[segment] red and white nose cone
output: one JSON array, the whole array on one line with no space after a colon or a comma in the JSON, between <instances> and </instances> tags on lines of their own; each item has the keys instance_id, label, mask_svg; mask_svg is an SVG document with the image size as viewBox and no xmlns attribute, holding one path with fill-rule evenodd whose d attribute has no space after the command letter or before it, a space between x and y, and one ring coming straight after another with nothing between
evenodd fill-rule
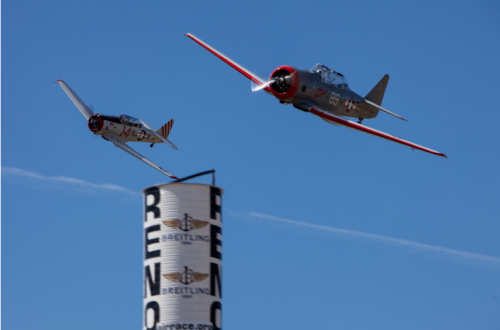
<instances>
[{"instance_id":1,"label":"red and white nose cone","mask_svg":"<svg viewBox=\"0 0 500 330\"><path fill-rule=\"evenodd\" d=\"M284 100L290 98L295 95L299 85L299 76L295 68L288 66L281 66L274 70L269 79L275 81L270 85L270 89L272 93L276 98Z\"/></svg>"},{"instance_id":2,"label":"red and white nose cone","mask_svg":"<svg viewBox=\"0 0 500 330\"><path fill-rule=\"evenodd\" d=\"M93 132L95 133L101 130L104 124L104 120L97 114L93 114L90 118L89 116L88 125L89 129Z\"/></svg>"}]
</instances>

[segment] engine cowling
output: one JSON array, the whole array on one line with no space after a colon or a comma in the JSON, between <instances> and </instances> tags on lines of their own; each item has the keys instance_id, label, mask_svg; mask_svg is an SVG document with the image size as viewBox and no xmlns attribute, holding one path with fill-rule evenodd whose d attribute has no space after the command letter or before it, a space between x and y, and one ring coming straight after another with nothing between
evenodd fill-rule
<instances>
[{"instance_id":1,"label":"engine cowling","mask_svg":"<svg viewBox=\"0 0 500 330\"><path fill-rule=\"evenodd\" d=\"M89 117L88 124L89 129L93 132L96 133L100 131L103 127L104 123L104 121L100 116L99 114L93 114L93 115Z\"/></svg>"},{"instance_id":2,"label":"engine cowling","mask_svg":"<svg viewBox=\"0 0 500 330\"><path fill-rule=\"evenodd\" d=\"M273 95L277 98L281 100L287 99L293 97L299 86L299 75L294 67L287 66L281 66L274 70L269 78L275 82L270 85L270 89Z\"/></svg>"}]
</instances>

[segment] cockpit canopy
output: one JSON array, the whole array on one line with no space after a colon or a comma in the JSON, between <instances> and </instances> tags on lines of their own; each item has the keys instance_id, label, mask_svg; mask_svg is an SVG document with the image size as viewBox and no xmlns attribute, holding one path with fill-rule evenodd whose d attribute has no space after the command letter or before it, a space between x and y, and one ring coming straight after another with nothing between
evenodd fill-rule
<instances>
[{"instance_id":1,"label":"cockpit canopy","mask_svg":"<svg viewBox=\"0 0 500 330\"><path fill-rule=\"evenodd\" d=\"M349 89L348 84L346 78L342 74L332 70L327 67L323 65L318 63L309 71L319 74L321 78L322 82L336 87L342 89Z\"/></svg>"},{"instance_id":2,"label":"cockpit canopy","mask_svg":"<svg viewBox=\"0 0 500 330\"><path fill-rule=\"evenodd\" d=\"M120 120L121 124L131 126L137 128L141 128L142 126L142 125L139 120L139 119L123 114L119 114L118 119Z\"/></svg>"}]
</instances>

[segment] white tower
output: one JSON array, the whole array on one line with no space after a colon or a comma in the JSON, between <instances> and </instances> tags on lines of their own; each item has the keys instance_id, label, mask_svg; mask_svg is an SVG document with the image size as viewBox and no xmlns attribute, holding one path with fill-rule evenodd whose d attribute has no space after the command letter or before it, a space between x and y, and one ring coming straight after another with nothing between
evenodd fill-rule
<instances>
[{"instance_id":1,"label":"white tower","mask_svg":"<svg viewBox=\"0 0 500 330\"><path fill-rule=\"evenodd\" d=\"M210 185L175 182L151 187L144 190L144 317L143 330L222 330L221 314L222 306L222 239L221 196L223 192L221 188Z\"/></svg>"}]
</instances>

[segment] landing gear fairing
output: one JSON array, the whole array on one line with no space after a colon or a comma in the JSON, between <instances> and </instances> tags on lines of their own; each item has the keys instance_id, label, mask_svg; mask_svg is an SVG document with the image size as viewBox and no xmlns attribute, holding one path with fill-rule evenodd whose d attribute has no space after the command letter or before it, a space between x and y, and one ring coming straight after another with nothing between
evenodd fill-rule
<instances>
[{"instance_id":1,"label":"landing gear fairing","mask_svg":"<svg viewBox=\"0 0 500 330\"><path fill-rule=\"evenodd\" d=\"M177 147L167 139L174 121L170 121L157 130L143 120L135 118L122 114L115 116L109 116L101 114L95 114L63 80L57 80L58 83L80 111L87 120L89 129L96 135L100 135L104 139L111 142L116 146L173 179L178 179L178 178L160 167L143 156L126 144L128 142L140 142L151 143L151 147L156 143L164 143L177 150Z\"/></svg>"},{"instance_id":2,"label":"landing gear fairing","mask_svg":"<svg viewBox=\"0 0 500 330\"><path fill-rule=\"evenodd\" d=\"M386 74L373 89L364 97L359 95L350 89L346 79L342 74L332 70L321 64L317 64L310 70L297 69L290 66L281 66L274 70L267 81L259 77L193 35L188 33L185 35L190 38L229 65L249 79L256 85L253 90L262 90L278 99L281 104L291 104L296 108L313 114L331 124L343 126L376 136L433 154L447 158L444 154L371 128L361 124L364 119L374 118L382 111L405 121L407 120L381 106L385 91L390 77ZM359 119L357 123L341 117L351 117Z\"/></svg>"}]
</instances>

